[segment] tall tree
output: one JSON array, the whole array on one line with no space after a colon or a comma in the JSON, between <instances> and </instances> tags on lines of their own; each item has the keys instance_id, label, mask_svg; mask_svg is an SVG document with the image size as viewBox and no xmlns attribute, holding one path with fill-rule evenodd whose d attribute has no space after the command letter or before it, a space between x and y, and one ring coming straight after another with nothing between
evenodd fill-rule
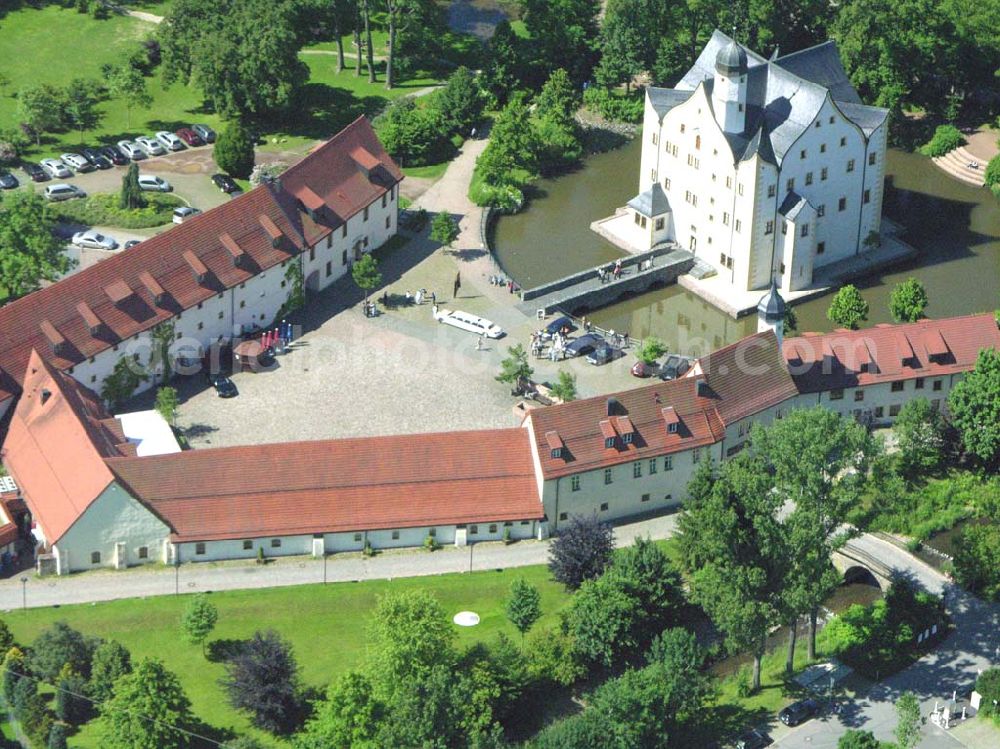
<instances>
[{"instance_id":1,"label":"tall tree","mask_svg":"<svg viewBox=\"0 0 1000 749\"><path fill-rule=\"evenodd\" d=\"M765 428L756 427L751 433L752 451L761 456L773 476L774 492L781 502L795 507L788 520L789 536L796 542L790 552L796 559L790 569L800 575L802 613L810 615L809 658L815 658L815 629L819 607L837 581L830 571L829 556L845 539L838 531L849 511L860 503L869 467L878 450L877 443L860 424L822 407L810 409L796 410Z\"/></svg>"},{"instance_id":2,"label":"tall tree","mask_svg":"<svg viewBox=\"0 0 1000 749\"><path fill-rule=\"evenodd\" d=\"M966 374L953 388L948 397L948 403L952 421L959 431L965 450L992 468L1000 464L1000 352L992 349L980 350L974 370Z\"/></svg>"},{"instance_id":3,"label":"tall tree","mask_svg":"<svg viewBox=\"0 0 1000 749\"><path fill-rule=\"evenodd\" d=\"M858 329L860 323L867 320L869 311L869 303L862 298L859 290L853 284L847 284L840 288L834 297L827 312L828 319L837 324L852 330Z\"/></svg>"},{"instance_id":4,"label":"tall tree","mask_svg":"<svg viewBox=\"0 0 1000 749\"><path fill-rule=\"evenodd\" d=\"M61 127L63 120L60 91L50 84L41 84L21 89L17 96L17 116L20 122L28 126L35 136L36 145L40 145L42 133L56 130Z\"/></svg>"},{"instance_id":5,"label":"tall tree","mask_svg":"<svg viewBox=\"0 0 1000 749\"><path fill-rule=\"evenodd\" d=\"M508 349L508 356L500 362L500 373L494 377L497 381L511 385L519 390L532 376L533 370L528 362L527 354L522 344L516 344Z\"/></svg>"},{"instance_id":6,"label":"tall tree","mask_svg":"<svg viewBox=\"0 0 1000 749\"><path fill-rule=\"evenodd\" d=\"M439 601L431 595L422 591L387 594L379 600L368 625L368 632L371 650L370 661L373 679L379 693L391 693L395 687L405 681L422 681L436 664L451 665L454 657L453 646L455 635L453 627Z\"/></svg>"},{"instance_id":7,"label":"tall tree","mask_svg":"<svg viewBox=\"0 0 1000 749\"><path fill-rule=\"evenodd\" d=\"M911 276L905 281L895 286L891 293L889 305L890 312L896 323L913 322L925 317L924 313L928 303L927 293L922 283Z\"/></svg>"},{"instance_id":8,"label":"tall tree","mask_svg":"<svg viewBox=\"0 0 1000 749\"><path fill-rule=\"evenodd\" d=\"M201 645L204 653L204 642L215 628L218 618L218 610L209 600L206 594L196 594L188 603L181 617L181 628L187 640L192 644Z\"/></svg>"},{"instance_id":9,"label":"tall tree","mask_svg":"<svg viewBox=\"0 0 1000 749\"><path fill-rule=\"evenodd\" d=\"M382 275L378 268L378 264L373 255L369 253L364 255L352 265L351 272L354 283L364 292L366 302L370 292L382 283Z\"/></svg>"},{"instance_id":10,"label":"tall tree","mask_svg":"<svg viewBox=\"0 0 1000 749\"><path fill-rule=\"evenodd\" d=\"M300 712L298 669L290 644L272 630L256 632L226 665L227 674L222 683L226 691L229 702L235 709L250 713L252 723L259 728L278 734L289 733L297 726Z\"/></svg>"},{"instance_id":11,"label":"tall tree","mask_svg":"<svg viewBox=\"0 0 1000 749\"><path fill-rule=\"evenodd\" d=\"M460 234L458 224L448 211L441 211L436 213L431 225L431 229L430 238L441 245L446 247L450 247Z\"/></svg>"},{"instance_id":12,"label":"tall tree","mask_svg":"<svg viewBox=\"0 0 1000 749\"><path fill-rule=\"evenodd\" d=\"M522 58L521 43L511 26L509 21L505 19L498 23L491 38L487 44L486 63L481 74L481 85L485 94L491 101L491 107L502 108L507 104L510 94L520 87L522 76Z\"/></svg>"},{"instance_id":13,"label":"tall tree","mask_svg":"<svg viewBox=\"0 0 1000 749\"><path fill-rule=\"evenodd\" d=\"M164 386L157 389L155 405L155 409L166 422L172 426L175 424L178 405L177 389L169 386Z\"/></svg>"},{"instance_id":14,"label":"tall tree","mask_svg":"<svg viewBox=\"0 0 1000 749\"><path fill-rule=\"evenodd\" d=\"M57 678L64 666L68 664L74 672L90 678L93 654L100 640L83 634L62 621L57 621L45 630L35 639L30 654L30 666L34 674L48 681L53 681Z\"/></svg>"},{"instance_id":15,"label":"tall tree","mask_svg":"<svg viewBox=\"0 0 1000 749\"><path fill-rule=\"evenodd\" d=\"M490 141L486 148L477 160L477 167L486 183L493 185L518 185L520 180L533 175L537 166L537 139L526 102L523 96L515 95L497 118L491 132Z\"/></svg>"},{"instance_id":16,"label":"tall tree","mask_svg":"<svg viewBox=\"0 0 1000 749\"><path fill-rule=\"evenodd\" d=\"M88 689L88 693L94 701L100 703L110 698L113 693L113 685L118 679L132 671L131 655L129 651L117 641L109 640L100 644L94 652L92 662L91 677Z\"/></svg>"},{"instance_id":17,"label":"tall tree","mask_svg":"<svg viewBox=\"0 0 1000 749\"><path fill-rule=\"evenodd\" d=\"M220 169L236 177L247 179L253 170L255 159L254 140L246 126L240 120L234 120L227 123L219 134L213 149L213 157Z\"/></svg>"},{"instance_id":18,"label":"tall tree","mask_svg":"<svg viewBox=\"0 0 1000 749\"><path fill-rule=\"evenodd\" d=\"M557 381L551 385L550 391L553 396L565 402L576 400L577 394L576 375L566 370L559 370L557 377Z\"/></svg>"},{"instance_id":19,"label":"tall tree","mask_svg":"<svg viewBox=\"0 0 1000 749\"><path fill-rule=\"evenodd\" d=\"M542 80L559 68L565 68L576 85L588 79L596 57L597 37L597 17L600 6L599 0L521 0L524 24L532 39L532 47L537 57L536 68Z\"/></svg>"},{"instance_id":20,"label":"tall tree","mask_svg":"<svg viewBox=\"0 0 1000 749\"><path fill-rule=\"evenodd\" d=\"M537 588L522 578L517 578L512 583L506 604L506 614L508 619L521 634L522 644L526 634L541 616L540 594Z\"/></svg>"},{"instance_id":21,"label":"tall tree","mask_svg":"<svg viewBox=\"0 0 1000 749\"><path fill-rule=\"evenodd\" d=\"M900 457L900 466L905 476L914 480L919 478L938 467L943 460L944 436L944 421L940 412L925 398L916 398L904 404L893 425Z\"/></svg>"},{"instance_id":22,"label":"tall tree","mask_svg":"<svg viewBox=\"0 0 1000 749\"><path fill-rule=\"evenodd\" d=\"M484 99L475 74L462 65L449 76L444 86L433 94L433 105L439 110L442 119L449 129L464 136L476 125L482 115L484 104Z\"/></svg>"},{"instance_id":23,"label":"tall tree","mask_svg":"<svg viewBox=\"0 0 1000 749\"><path fill-rule=\"evenodd\" d=\"M74 80L66 87L62 105L68 125L77 130L83 143L83 132L97 127L102 118L103 114L98 108L99 99L95 93L97 86L97 82L79 78Z\"/></svg>"},{"instance_id":24,"label":"tall tree","mask_svg":"<svg viewBox=\"0 0 1000 749\"><path fill-rule=\"evenodd\" d=\"M331 747L346 747L373 748L379 726L385 715L386 705L375 696L373 682L360 671L349 671L329 686L324 699L315 705L313 715L303 730L294 739L295 749L327 749Z\"/></svg>"},{"instance_id":25,"label":"tall tree","mask_svg":"<svg viewBox=\"0 0 1000 749\"><path fill-rule=\"evenodd\" d=\"M126 107L126 128L131 129L131 113L134 107L150 107L152 100L143 73L126 61L110 69L107 74L106 81L109 95L113 98L122 100Z\"/></svg>"},{"instance_id":26,"label":"tall tree","mask_svg":"<svg viewBox=\"0 0 1000 749\"><path fill-rule=\"evenodd\" d=\"M600 576L611 562L614 548L614 532L610 525L601 521L595 514L582 516L578 515L571 515L568 521L561 526L558 534L550 546L549 555L549 569L554 579L573 591L580 587L584 581Z\"/></svg>"},{"instance_id":27,"label":"tall tree","mask_svg":"<svg viewBox=\"0 0 1000 749\"><path fill-rule=\"evenodd\" d=\"M63 244L54 233L55 224L41 195L25 190L21 190L5 195L0 203L0 285L10 298L17 298L37 289L43 281L54 281L71 268L72 262L63 252Z\"/></svg>"},{"instance_id":28,"label":"tall tree","mask_svg":"<svg viewBox=\"0 0 1000 749\"><path fill-rule=\"evenodd\" d=\"M767 633L781 618L781 590L787 562L787 549L777 516L782 501L773 490L766 464L757 456L744 452L723 464L716 479L696 483L680 520L681 533L685 538L682 548L689 554L683 561L689 572L692 598L700 604L724 636L730 652L749 651L753 656L752 689L760 689L760 669Z\"/></svg>"},{"instance_id":29,"label":"tall tree","mask_svg":"<svg viewBox=\"0 0 1000 749\"><path fill-rule=\"evenodd\" d=\"M911 691L906 691L896 700L896 709L898 721L894 733L898 749L912 749L920 742L921 726L922 722L919 703L915 694Z\"/></svg>"},{"instance_id":30,"label":"tall tree","mask_svg":"<svg viewBox=\"0 0 1000 749\"><path fill-rule=\"evenodd\" d=\"M122 182L119 199L119 207L125 210L135 210L146 206L147 201L140 186L138 181L139 173L139 168L137 162L130 162L122 178Z\"/></svg>"},{"instance_id":31,"label":"tall tree","mask_svg":"<svg viewBox=\"0 0 1000 749\"><path fill-rule=\"evenodd\" d=\"M374 65L374 57L371 26L371 11L369 5L372 0L359 0L364 25L365 49L369 83L376 83L376 73Z\"/></svg>"},{"instance_id":32,"label":"tall tree","mask_svg":"<svg viewBox=\"0 0 1000 749\"><path fill-rule=\"evenodd\" d=\"M594 72L596 81L607 88L612 88L624 82L628 92L633 77L650 64L649 52L656 48L648 42L650 31L648 24L648 3L639 3L632 0L609 0L600 32L601 60Z\"/></svg>"},{"instance_id":33,"label":"tall tree","mask_svg":"<svg viewBox=\"0 0 1000 749\"><path fill-rule=\"evenodd\" d=\"M132 672L123 676L114 684L113 697L100 705L99 728L104 749L188 749L192 744L187 732L195 724L189 701L182 688L179 679L157 659L144 658Z\"/></svg>"}]
</instances>

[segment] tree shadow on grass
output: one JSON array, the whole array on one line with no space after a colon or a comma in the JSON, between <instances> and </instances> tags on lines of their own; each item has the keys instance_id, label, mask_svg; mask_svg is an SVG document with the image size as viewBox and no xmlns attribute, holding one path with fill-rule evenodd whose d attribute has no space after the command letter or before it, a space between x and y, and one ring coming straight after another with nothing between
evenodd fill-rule
<instances>
[{"instance_id":1,"label":"tree shadow on grass","mask_svg":"<svg viewBox=\"0 0 1000 749\"><path fill-rule=\"evenodd\" d=\"M206 659L214 663L221 663L226 662L241 654L246 648L248 640L242 639L223 638L215 640L209 642L206 647Z\"/></svg>"}]
</instances>

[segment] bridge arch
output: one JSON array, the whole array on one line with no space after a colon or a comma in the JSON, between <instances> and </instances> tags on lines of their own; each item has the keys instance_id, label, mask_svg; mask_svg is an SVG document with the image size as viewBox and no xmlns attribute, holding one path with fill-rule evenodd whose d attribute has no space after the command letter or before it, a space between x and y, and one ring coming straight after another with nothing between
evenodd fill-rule
<instances>
[{"instance_id":1,"label":"bridge arch","mask_svg":"<svg viewBox=\"0 0 1000 749\"><path fill-rule=\"evenodd\" d=\"M852 583L859 583L876 586L885 593L883 584L872 570L860 564L856 564L848 567L843 572L843 581L845 584Z\"/></svg>"}]
</instances>

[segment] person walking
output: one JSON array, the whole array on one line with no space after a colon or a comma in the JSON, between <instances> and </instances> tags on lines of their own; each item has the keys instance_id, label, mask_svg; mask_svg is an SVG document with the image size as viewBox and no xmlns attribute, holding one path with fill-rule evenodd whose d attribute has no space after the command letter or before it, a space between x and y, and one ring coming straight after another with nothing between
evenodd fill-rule
<instances>
[{"instance_id":1,"label":"person walking","mask_svg":"<svg viewBox=\"0 0 1000 749\"><path fill-rule=\"evenodd\" d=\"M458 298L458 293L461 287L461 281L460 272L456 274L453 286L453 298Z\"/></svg>"},{"instance_id":2,"label":"person walking","mask_svg":"<svg viewBox=\"0 0 1000 749\"><path fill-rule=\"evenodd\" d=\"M436 293L432 291L431 296L432 304L436 306Z\"/></svg>"},{"instance_id":3,"label":"person walking","mask_svg":"<svg viewBox=\"0 0 1000 749\"><path fill-rule=\"evenodd\" d=\"M475 350L479 351L482 350L483 336L481 333L477 338L475 348Z\"/></svg>"}]
</instances>

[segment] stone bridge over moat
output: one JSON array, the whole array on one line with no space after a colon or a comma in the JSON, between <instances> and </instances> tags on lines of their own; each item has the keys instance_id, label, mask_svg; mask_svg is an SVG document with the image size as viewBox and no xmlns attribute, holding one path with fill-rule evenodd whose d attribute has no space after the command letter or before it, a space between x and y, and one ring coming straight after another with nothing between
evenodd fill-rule
<instances>
[{"instance_id":1,"label":"stone bridge over moat","mask_svg":"<svg viewBox=\"0 0 1000 749\"><path fill-rule=\"evenodd\" d=\"M895 569L871 553L870 545L864 542L869 533L862 536L850 539L830 556L834 566L843 576L845 582L865 581L873 578L880 588L884 591L891 585Z\"/></svg>"}]
</instances>

